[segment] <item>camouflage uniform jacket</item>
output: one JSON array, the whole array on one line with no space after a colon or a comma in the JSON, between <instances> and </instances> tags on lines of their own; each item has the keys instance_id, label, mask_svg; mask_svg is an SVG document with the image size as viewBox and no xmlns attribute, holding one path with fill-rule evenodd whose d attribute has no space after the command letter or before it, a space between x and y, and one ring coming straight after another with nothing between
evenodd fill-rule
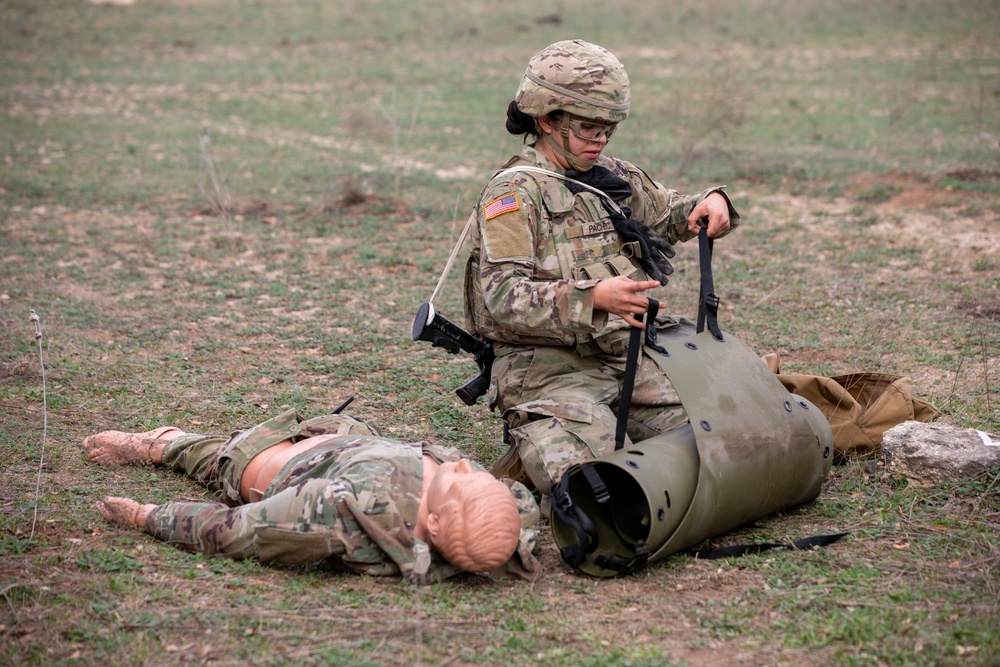
<instances>
[{"instance_id":1,"label":"camouflage uniform jacket","mask_svg":"<svg viewBox=\"0 0 1000 667\"><path fill-rule=\"evenodd\" d=\"M597 194L587 191L574 195L560 179L535 172L519 171L495 175L484 189L476 213L478 221L471 234L473 246L465 271L465 309L468 327L480 336L495 341L497 354L501 356L516 346L579 346L597 342L604 352L623 353L629 325L618 316L594 310L593 286L601 279L623 274L635 280L649 279L632 257L638 250L635 244L623 244ZM710 193L719 192L730 202L721 186L708 189L698 195L683 196L655 182L640 168L616 158L603 156L596 162L629 183L634 194L622 203L632 208L632 218L647 225L672 244L694 238L685 221L693 208ZM538 167L561 174L560 170L528 144L519 155L508 160L503 169L521 166ZM739 225L740 217L729 202L732 228ZM605 345L601 342L613 339L618 343Z\"/></svg>"},{"instance_id":2,"label":"camouflage uniform jacket","mask_svg":"<svg viewBox=\"0 0 1000 667\"><path fill-rule=\"evenodd\" d=\"M339 569L375 575L401 575L413 584L443 579L461 572L412 535L421 495L423 469L422 456L427 455L439 463L463 458L458 450L443 446L400 442L369 435L314 435L317 446L289 461L265 491L262 501L230 507L220 503L169 503L152 510L147 518L147 530L158 538L191 551L240 557L255 556L262 562L294 564L324 561ZM523 485L506 479L521 512L522 528L518 550L503 569L506 573L528 578L540 568L532 553L536 543L539 513L535 500ZM474 469L484 469L473 461Z\"/></svg>"}]
</instances>

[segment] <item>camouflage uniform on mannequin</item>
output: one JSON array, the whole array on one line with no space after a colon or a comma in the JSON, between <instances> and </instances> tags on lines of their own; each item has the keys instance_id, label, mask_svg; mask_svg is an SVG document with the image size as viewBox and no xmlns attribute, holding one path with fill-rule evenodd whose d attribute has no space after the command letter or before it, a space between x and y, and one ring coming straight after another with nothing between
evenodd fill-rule
<instances>
[{"instance_id":1,"label":"camouflage uniform on mannequin","mask_svg":"<svg viewBox=\"0 0 1000 667\"><path fill-rule=\"evenodd\" d=\"M528 480L546 494L568 465L612 453L630 327L638 323L633 316L647 311L646 290L666 283L673 243L696 237L699 218L707 220L710 236L722 236L740 220L720 185L696 195L681 195L652 180L643 170L625 161L601 154L617 125L629 115L629 78L619 59L602 47L582 41L565 41L551 45L532 58L508 111L507 131L525 136L526 146L489 181L480 198L465 279L466 316L470 330L493 343L496 354L490 389L491 406L499 408L509 429L512 447L494 468L494 474ZM683 424L687 418L672 385L658 366L643 357L636 376L628 432L632 440L644 439ZM695 327L688 319L660 316L655 323L664 336L690 335Z\"/></svg>"},{"instance_id":2,"label":"camouflage uniform on mannequin","mask_svg":"<svg viewBox=\"0 0 1000 667\"><path fill-rule=\"evenodd\" d=\"M384 439L366 423L343 415L328 415L302 421L294 409L231 437L192 434L168 427L137 435L110 431L86 438L84 447L91 459L102 462L160 464L180 471L206 486L220 502L175 502L147 507L144 521L122 521L107 510L109 501L130 499L107 499L98 507L107 520L144 527L151 535L190 551L289 564L325 561L345 570L374 575L401 575L413 584L439 580L464 571L428 546L414 531L421 510L425 457L440 472L452 461L465 472L486 474L484 469L449 447ZM503 480L500 500L515 509L499 508L513 513L513 537L507 551L487 570L527 577L540 568L532 553L537 537L538 508L530 492L518 482ZM268 476L271 481L254 489L257 473L246 475L260 455L285 445L295 447ZM494 518L486 527L497 532L504 523ZM131 443L132 459L125 455L122 443ZM493 505L488 511L502 514Z\"/></svg>"}]
</instances>

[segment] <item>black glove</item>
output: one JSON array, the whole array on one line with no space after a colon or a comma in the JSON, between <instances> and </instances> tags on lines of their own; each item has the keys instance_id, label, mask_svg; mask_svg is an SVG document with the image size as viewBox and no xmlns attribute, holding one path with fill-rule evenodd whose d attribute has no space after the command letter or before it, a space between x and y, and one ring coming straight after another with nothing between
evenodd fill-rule
<instances>
[{"instance_id":1,"label":"black glove","mask_svg":"<svg viewBox=\"0 0 1000 667\"><path fill-rule=\"evenodd\" d=\"M641 249L641 257L637 258L640 265L650 278L658 280L662 286L667 284L669 275L673 273L673 268L668 259L675 257L675 250L663 237L642 223L630 218L631 208L620 204L618 209L602 196L601 201L608 213L615 229L625 242L637 241ZM585 172L570 170L565 173L568 177L602 191L615 202L622 201L632 195L632 190L627 181L618 177L605 167L595 166ZM575 194L587 190L576 182L564 181L567 188Z\"/></svg>"}]
</instances>

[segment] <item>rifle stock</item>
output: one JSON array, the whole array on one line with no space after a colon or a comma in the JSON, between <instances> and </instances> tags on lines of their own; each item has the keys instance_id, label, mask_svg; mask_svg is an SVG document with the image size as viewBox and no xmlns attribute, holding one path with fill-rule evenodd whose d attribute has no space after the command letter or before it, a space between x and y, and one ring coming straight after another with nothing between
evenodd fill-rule
<instances>
[{"instance_id":1,"label":"rifle stock","mask_svg":"<svg viewBox=\"0 0 1000 667\"><path fill-rule=\"evenodd\" d=\"M472 355L480 370L479 375L456 389L455 392L466 405L474 405L479 397L487 393L490 380L492 364L495 357L491 343L479 340L434 310L429 302L420 306L413 322L412 337L414 341L430 342L433 347L442 347L452 354L457 354L460 350Z\"/></svg>"}]
</instances>

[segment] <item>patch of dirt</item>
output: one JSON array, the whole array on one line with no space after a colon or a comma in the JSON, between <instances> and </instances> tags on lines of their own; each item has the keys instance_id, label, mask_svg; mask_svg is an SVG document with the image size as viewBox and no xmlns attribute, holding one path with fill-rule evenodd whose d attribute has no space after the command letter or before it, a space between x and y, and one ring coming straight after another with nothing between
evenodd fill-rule
<instances>
[{"instance_id":1,"label":"patch of dirt","mask_svg":"<svg viewBox=\"0 0 1000 667\"><path fill-rule=\"evenodd\" d=\"M848 191L848 196L853 199L865 198L866 194L882 190L891 195L884 208L902 210L945 208L958 206L964 194L947 187L939 187L935 181L917 175L898 172L889 172L884 174L856 174L850 180L851 186Z\"/></svg>"},{"instance_id":2,"label":"patch of dirt","mask_svg":"<svg viewBox=\"0 0 1000 667\"><path fill-rule=\"evenodd\" d=\"M1000 315L1000 299L983 300L968 298L963 298L956 306L957 310L979 317L990 320L996 320Z\"/></svg>"},{"instance_id":3,"label":"patch of dirt","mask_svg":"<svg viewBox=\"0 0 1000 667\"><path fill-rule=\"evenodd\" d=\"M226 204L220 203L209 203L191 211L189 215L214 216L227 215L249 217L253 216L262 217L273 215L279 212L287 211L289 207L254 198L244 198Z\"/></svg>"},{"instance_id":4,"label":"patch of dirt","mask_svg":"<svg viewBox=\"0 0 1000 667\"><path fill-rule=\"evenodd\" d=\"M988 182L1000 182L1000 171L994 171L975 168L959 168L949 171L946 175L961 181L977 183Z\"/></svg>"},{"instance_id":5,"label":"patch of dirt","mask_svg":"<svg viewBox=\"0 0 1000 667\"><path fill-rule=\"evenodd\" d=\"M826 238L849 247L857 244L850 231L856 226L864 227L867 237L873 236L888 247L898 247L902 252L919 247L927 258L923 268L910 266L879 267L874 270L882 283L891 284L904 271L910 277L938 278L938 269L929 268L942 263L957 272L970 272L995 263L1000 255L1000 199L995 195L952 190L920 176L895 172L888 174L854 176L846 193L832 200L819 200L809 197L781 193L763 196L749 214L754 223L779 226L792 222L806 226L814 237ZM784 212L784 216L776 217L770 213L774 209ZM824 270L821 264L809 268L814 271Z\"/></svg>"}]
</instances>

